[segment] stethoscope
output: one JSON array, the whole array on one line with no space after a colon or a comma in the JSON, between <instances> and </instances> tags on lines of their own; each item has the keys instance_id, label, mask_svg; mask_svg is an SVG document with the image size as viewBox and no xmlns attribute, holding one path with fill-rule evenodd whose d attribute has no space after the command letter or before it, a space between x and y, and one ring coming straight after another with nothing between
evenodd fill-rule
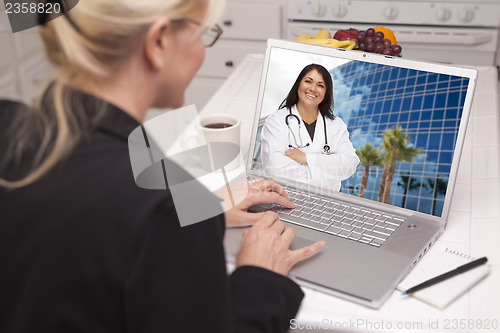
<instances>
[{"instance_id":1,"label":"stethoscope","mask_svg":"<svg viewBox=\"0 0 500 333\"><path fill-rule=\"evenodd\" d=\"M289 145L290 148L304 148L309 146L311 144L307 143L304 146L301 136L301 121L297 115L293 114L292 113L291 109L289 109L289 113L285 118L285 122L287 126L293 137L295 143L295 147L291 145ZM296 119L298 123L299 136L300 146L297 140L297 139L290 126L289 121L289 117L292 117ZM323 119L324 131L325 141L325 145L323 146L322 153L325 154L329 154L330 152L330 146L328 145L327 138L326 122L323 114L321 114Z\"/></svg>"}]
</instances>

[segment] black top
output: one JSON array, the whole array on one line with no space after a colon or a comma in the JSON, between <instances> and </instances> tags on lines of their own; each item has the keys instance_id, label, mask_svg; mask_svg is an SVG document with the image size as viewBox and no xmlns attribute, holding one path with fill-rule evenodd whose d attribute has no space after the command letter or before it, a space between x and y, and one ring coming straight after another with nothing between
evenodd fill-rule
<instances>
[{"instance_id":1,"label":"black top","mask_svg":"<svg viewBox=\"0 0 500 333\"><path fill-rule=\"evenodd\" d=\"M0 189L0 333L43 332L231 332L285 332L296 313L303 295L299 287L288 278L264 269L249 266L238 268L228 279L222 243L224 231L223 215L185 227L180 226L169 190L145 190L136 186L132 175L127 142L128 135L140 124L116 106L108 105L106 114L97 127L86 135L69 156L61 162L44 178L29 186L15 190ZM17 104L0 101L0 152L4 151L8 140L5 134L12 112L23 112ZM0 175L15 180L22 172L23 166L10 164ZM93 105L94 97L83 95L87 105ZM220 204L214 196L213 204Z\"/></svg>"},{"instance_id":2,"label":"black top","mask_svg":"<svg viewBox=\"0 0 500 333\"><path fill-rule=\"evenodd\" d=\"M314 139L315 128L316 126L317 120L316 120L309 124L304 121L303 122L310 136L312 142Z\"/></svg>"}]
</instances>

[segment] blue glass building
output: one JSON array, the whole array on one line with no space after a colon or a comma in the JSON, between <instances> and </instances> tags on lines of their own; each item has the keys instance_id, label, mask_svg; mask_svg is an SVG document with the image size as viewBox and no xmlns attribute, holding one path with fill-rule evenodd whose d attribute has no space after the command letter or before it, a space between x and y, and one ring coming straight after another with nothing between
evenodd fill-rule
<instances>
[{"instance_id":1,"label":"blue glass building","mask_svg":"<svg viewBox=\"0 0 500 333\"><path fill-rule=\"evenodd\" d=\"M384 130L400 126L403 132L408 134L408 145L418 148L420 153L412 162L398 162L391 186L390 204L438 216L442 213L445 191L448 182L453 153L464 103L468 80L452 76L362 62L349 62L331 70L334 86L335 115L341 117L349 128L351 141L358 151L364 144L369 143L376 147L381 146ZM383 167L371 166L367 187L364 194L365 198L377 200ZM356 173L348 179L342 182L341 192L358 195L364 168L361 163Z\"/></svg>"}]
</instances>

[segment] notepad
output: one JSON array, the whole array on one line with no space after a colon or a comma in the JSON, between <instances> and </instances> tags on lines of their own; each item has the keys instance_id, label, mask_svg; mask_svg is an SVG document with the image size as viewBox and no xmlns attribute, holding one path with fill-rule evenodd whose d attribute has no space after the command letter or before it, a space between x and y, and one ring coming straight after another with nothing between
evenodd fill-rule
<instances>
[{"instance_id":1,"label":"notepad","mask_svg":"<svg viewBox=\"0 0 500 333\"><path fill-rule=\"evenodd\" d=\"M441 282L423 289L404 297L414 297L438 308L443 309L489 274L489 265L485 264ZM424 265L417 265L397 287L398 290L403 291L423 282L467 263L475 259L475 258L447 248L446 249Z\"/></svg>"}]
</instances>

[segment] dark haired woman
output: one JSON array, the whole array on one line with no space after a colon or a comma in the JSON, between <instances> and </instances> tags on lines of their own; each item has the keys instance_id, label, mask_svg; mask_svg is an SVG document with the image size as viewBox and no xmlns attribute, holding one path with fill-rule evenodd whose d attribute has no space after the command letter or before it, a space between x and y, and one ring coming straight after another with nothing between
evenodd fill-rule
<instances>
[{"instance_id":1,"label":"dark haired woman","mask_svg":"<svg viewBox=\"0 0 500 333\"><path fill-rule=\"evenodd\" d=\"M318 185L327 185L329 189L340 190L341 181L351 176L356 170L359 160L349 139L349 133L344 122L333 114L333 85L331 75L323 66L316 64L310 64L301 71L286 98L282 103L277 111L268 117L262 130L262 156L263 166L266 174Z\"/></svg>"}]
</instances>

